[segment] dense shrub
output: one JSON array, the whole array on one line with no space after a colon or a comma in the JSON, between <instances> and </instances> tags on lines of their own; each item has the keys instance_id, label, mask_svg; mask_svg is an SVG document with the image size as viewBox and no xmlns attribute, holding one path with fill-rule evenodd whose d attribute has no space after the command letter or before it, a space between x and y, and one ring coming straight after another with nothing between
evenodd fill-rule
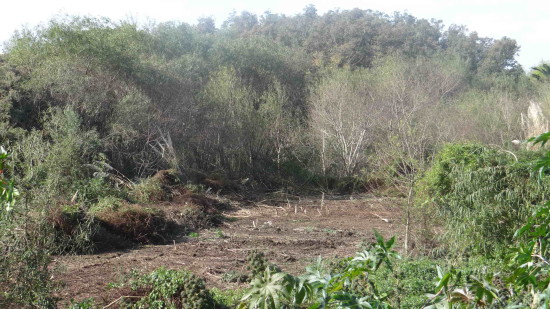
<instances>
[{"instance_id":1,"label":"dense shrub","mask_svg":"<svg viewBox=\"0 0 550 309\"><path fill-rule=\"evenodd\" d=\"M475 144L449 144L440 151L433 164L418 184L418 203L424 212L438 214L437 219L441 222L433 222L434 226L440 223L444 226L442 239L446 249L455 253L482 254L491 254L507 245L511 244L514 231L525 223L535 205L540 204L548 198L550 190L547 185L548 180L538 181L530 177L534 161L540 154L533 152L520 151L515 154L506 150Z\"/></svg>"},{"instance_id":2,"label":"dense shrub","mask_svg":"<svg viewBox=\"0 0 550 309\"><path fill-rule=\"evenodd\" d=\"M50 237L51 229L41 212L31 211L27 206L19 201L20 195L16 188L9 156L2 146L0 148L0 207L0 307L5 308L54 308L56 303L53 293L57 287L56 283L51 280L51 273L49 267L51 249L54 245Z\"/></svg>"},{"instance_id":3,"label":"dense shrub","mask_svg":"<svg viewBox=\"0 0 550 309\"><path fill-rule=\"evenodd\" d=\"M205 286L203 280L186 271L169 270L164 268L160 268L132 283L135 289L147 291L145 295L134 304L127 306L131 308L176 308L205 309L214 308L214 302L211 293Z\"/></svg>"},{"instance_id":4,"label":"dense shrub","mask_svg":"<svg viewBox=\"0 0 550 309\"><path fill-rule=\"evenodd\" d=\"M143 179L139 182L131 187L129 194L129 198L133 201L144 204L165 201L171 200L172 199L175 187L183 185L182 184L179 173L175 170L161 170L151 177Z\"/></svg>"},{"instance_id":5,"label":"dense shrub","mask_svg":"<svg viewBox=\"0 0 550 309\"><path fill-rule=\"evenodd\" d=\"M48 217L47 221L53 228L53 237L55 245L53 249L54 253L91 253L94 249L94 237L98 228L97 222L83 209L77 204L69 204L54 205L48 209Z\"/></svg>"}]
</instances>

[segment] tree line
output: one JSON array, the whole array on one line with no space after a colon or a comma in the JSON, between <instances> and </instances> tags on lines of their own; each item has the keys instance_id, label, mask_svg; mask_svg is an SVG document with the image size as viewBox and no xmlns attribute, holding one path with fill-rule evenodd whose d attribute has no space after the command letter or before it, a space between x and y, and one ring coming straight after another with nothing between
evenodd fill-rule
<instances>
[{"instance_id":1,"label":"tree line","mask_svg":"<svg viewBox=\"0 0 550 309\"><path fill-rule=\"evenodd\" d=\"M74 162L70 163L76 174L92 175L81 166L101 160L128 178L147 177L159 169L174 168L181 171L214 174L231 179L253 178L259 187L279 186L288 181L326 183L332 178L372 175L390 161L416 147L414 160L425 160L442 141L466 139L502 144L522 137L521 116L528 101L541 91L530 82L515 58L519 48L514 40L483 38L461 26L443 27L442 21L421 19L405 13L390 15L368 10L337 10L318 15L314 6L307 6L301 14L289 16L267 12L260 16L245 12L231 15L218 30L211 18L201 18L196 25L174 22L142 26L129 22L87 17L60 17L36 28L19 30L7 43L0 61L1 143L20 150L21 174L38 176L32 171L48 161L58 143L64 152L73 147ZM68 142L71 131L81 144ZM45 148L38 152L37 142Z\"/></svg>"}]
</instances>

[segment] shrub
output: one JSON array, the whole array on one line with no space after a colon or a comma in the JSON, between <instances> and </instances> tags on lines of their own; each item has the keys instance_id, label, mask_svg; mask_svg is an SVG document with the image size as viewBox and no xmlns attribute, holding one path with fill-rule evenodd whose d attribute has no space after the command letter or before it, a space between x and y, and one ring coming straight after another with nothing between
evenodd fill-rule
<instances>
[{"instance_id":1,"label":"shrub","mask_svg":"<svg viewBox=\"0 0 550 309\"><path fill-rule=\"evenodd\" d=\"M437 213L445 229L441 236L446 248L454 253L483 254L493 254L511 243L514 230L524 224L534 205L538 204L545 200L550 192L550 188L542 183L530 178L531 167L538 154L534 152L518 152L517 155L510 152L475 144L449 144L440 151L431 167L419 182L417 203L423 206L423 211L430 213Z\"/></svg>"},{"instance_id":2,"label":"shrub","mask_svg":"<svg viewBox=\"0 0 550 309\"><path fill-rule=\"evenodd\" d=\"M169 270L163 268L159 268L150 274L142 278L135 285L134 289L144 289L149 290L147 294L133 305L132 308L176 308L205 309L214 308L214 302L211 293L205 286L203 280L190 273L185 271Z\"/></svg>"},{"instance_id":3,"label":"shrub","mask_svg":"<svg viewBox=\"0 0 550 309\"><path fill-rule=\"evenodd\" d=\"M57 253L91 253L94 249L93 239L98 227L93 217L89 216L78 204L62 204L51 207L48 211L48 221L53 228L53 232L55 247L54 251Z\"/></svg>"},{"instance_id":4,"label":"shrub","mask_svg":"<svg viewBox=\"0 0 550 309\"><path fill-rule=\"evenodd\" d=\"M56 283L51 280L51 275L49 267L50 261L50 249L53 244L49 236L50 228L40 213L34 213L29 210L24 203L15 204L18 193L14 186L14 181L10 176L13 172L9 162L9 157L4 148L0 147L0 202L0 257L0 308L21 308L25 307L42 308L55 308L56 300L53 294L57 287Z\"/></svg>"},{"instance_id":5,"label":"shrub","mask_svg":"<svg viewBox=\"0 0 550 309\"><path fill-rule=\"evenodd\" d=\"M85 168L85 164L92 162L95 156L99 155L100 145L98 134L94 130L86 131L81 128L81 120L78 114L70 107L63 108L51 108L43 117L43 131L32 131L24 138L15 145L14 158L17 165L17 170L21 177L22 185L31 187L39 194L57 198L63 195L74 195L87 180L92 178L91 173Z\"/></svg>"},{"instance_id":6,"label":"shrub","mask_svg":"<svg viewBox=\"0 0 550 309\"><path fill-rule=\"evenodd\" d=\"M395 242L395 238L386 241L376 232L376 243L371 244L368 249L358 252L355 257L344 260L336 272L327 269L319 257L317 264L306 268L307 273L302 276L297 277L284 273L275 267L266 266L263 272L254 277L238 308L262 308L267 309L288 308L390 308L384 296L379 294L376 290L372 290L367 293L357 292L352 284L363 279L370 285L369 276L379 270L382 264L392 270L393 260L400 257L392 249ZM265 261L261 266L266 265Z\"/></svg>"},{"instance_id":7,"label":"shrub","mask_svg":"<svg viewBox=\"0 0 550 309\"><path fill-rule=\"evenodd\" d=\"M98 202L89 208L89 212L93 214L98 213L104 211L117 211L125 204L127 204L127 202L120 198L112 196L105 196L99 198Z\"/></svg>"},{"instance_id":8,"label":"shrub","mask_svg":"<svg viewBox=\"0 0 550 309\"><path fill-rule=\"evenodd\" d=\"M246 258L247 264L247 268L251 273L252 278L260 276L269 268L280 271L277 266L270 264L266 258L264 252L253 250L248 253Z\"/></svg>"},{"instance_id":9,"label":"shrub","mask_svg":"<svg viewBox=\"0 0 550 309\"><path fill-rule=\"evenodd\" d=\"M176 186L180 186L182 184L177 171L173 170L161 170L151 177L149 178L143 179L137 184L133 186L129 193L131 200L132 200L138 203L147 203L165 201L172 199L173 190Z\"/></svg>"},{"instance_id":10,"label":"shrub","mask_svg":"<svg viewBox=\"0 0 550 309\"><path fill-rule=\"evenodd\" d=\"M243 296L245 292L243 289L238 289L232 290L230 289L226 290L222 290L215 288L213 288L210 290L215 303L216 303L216 308L224 309L237 308L240 302L240 300Z\"/></svg>"}]
</instances>

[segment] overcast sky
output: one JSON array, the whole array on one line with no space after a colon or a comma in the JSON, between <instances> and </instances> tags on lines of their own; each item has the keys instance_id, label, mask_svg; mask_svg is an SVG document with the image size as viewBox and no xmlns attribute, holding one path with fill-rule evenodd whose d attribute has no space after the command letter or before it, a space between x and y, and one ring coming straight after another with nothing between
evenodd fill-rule
<instances>
[{"instance_id":1,"label":"overcast sky","mask_svg":"<svg viewBox=\"0 0 550 309\"><path fill-rule=\"evenodd\" d=\"M497 38L505 36L516 39L521 47L518 59L526 70L544 60L550 60L550 1L546 0L343 0L336 1L330 0L238 0L234 1L212 0L75 0L2 0L0 7L0 42L7 40L16 29L20 29L24 25L33 26L47 21L59 14L105 16L115 20L131 18L140 22L151 20L159 22L173 20L195 23L198 17L212 16L219 25L234 9L238 12L245 10L260 14L268 10L274 13L283 13L289 15L299 13L307 4L314 4L320 14L335 8L348 9L356 8L377 10L388 13L396 11L405 11L419 18L434 18L442 20L446 26L453 24L465 25L471 30L476 31L482 36Z\"/></svg>"}]
</instances>

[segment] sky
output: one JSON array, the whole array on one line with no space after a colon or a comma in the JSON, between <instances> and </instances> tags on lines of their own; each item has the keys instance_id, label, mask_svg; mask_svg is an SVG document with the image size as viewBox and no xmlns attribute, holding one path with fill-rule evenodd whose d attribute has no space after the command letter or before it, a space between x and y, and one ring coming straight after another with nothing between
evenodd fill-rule
<instances>
[{"instance_id":1,"label":"sky","mask_svg":"<svg viewBox=\"0 0 550 309\"><path fill-rule=\"evenodd\" d=\"M57 15L68 14L73 15L104 16L116 21L124 19L130 19L142 23L173 21L193 23L200 17L213 17L219 26L233 10L239 12L246 10L259 15L266 11L291 15L299 13L309 4L315 5L319 14L339 8L344 10L353 8L368 9L390 13L397 11L409 13L419 18L433 18L442 20L445 26L453 24L464 25L471 31L475 31L483 37L501 38L506 36L516 40L521 47L518 59L526 71L543 61L550 61L550 1L546 0L338 0L238 0L232 1L214 0L79 0L2 0L0 7L0 43L8 40L16 29L21 29L25 25L31 27L44 23Z\"/></svg>"}]
</instances>

